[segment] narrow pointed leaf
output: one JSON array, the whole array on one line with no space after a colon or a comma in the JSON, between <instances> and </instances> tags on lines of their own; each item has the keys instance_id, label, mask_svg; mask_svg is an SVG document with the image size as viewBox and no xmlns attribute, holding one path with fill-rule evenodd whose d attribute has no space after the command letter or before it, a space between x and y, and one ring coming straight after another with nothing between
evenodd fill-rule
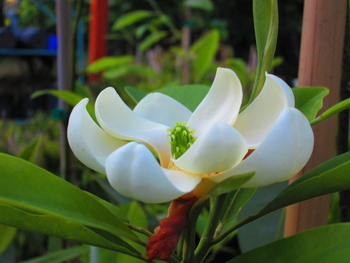
<instances>
[{"instance_id":1,"label":"narrow pointed leaf","mask_svg":"<svg viewBox=\"0 0 350 263\"><path fill-rule=\"evenodd\" d=\"M135 10L137 11L130 12L122 16L116 21L112 27L113 30L119 30L131 25L146 18L148 18L152 16L152 12L144 10Z\"/></svg>"},{"instance_id":2,"label":"narrow pointed leaf","mask_svg":"<svg viewBox=\"0 0 350 263\"><path fill-rule=\"evenodd\" d=\"M350 254L350 241L349 237L350 233L350 223L345 223L341 224L334 224L308 230L289 237L278 240L245 253L225 263L267 263L279 263L281 262L286 263L307 262L330 263L330 262L345 263L349 262Z\"/></svg>"},{"instance_id":3,"label":"narrow pointed leaf","mask_svg":"<svg viewBox=\"0 0 350 263\"><path fill-rule=\"evenodd\" d=\"M0 225L0 255L5 251L14 238L17 232L17 229L15 228L3 225Z\"/></svg>"}]
</instances>

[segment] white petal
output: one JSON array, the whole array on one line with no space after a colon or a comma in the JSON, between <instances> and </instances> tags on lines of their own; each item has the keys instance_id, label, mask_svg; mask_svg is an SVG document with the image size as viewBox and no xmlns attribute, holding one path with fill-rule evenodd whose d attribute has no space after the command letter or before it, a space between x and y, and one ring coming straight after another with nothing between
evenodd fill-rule
<instances>
[{"instance_id":1,"label":"white petal","mask_svg":"<svg viewBox=\"0 0 350 263\"><path fill-rule=\"evenodd\" d=\"M175 122L187 122L190 117L192 112L183 105L174 99L166 95L159 93L150 93L140 101L134 109L134 112L138 115L144 118L157 123L163 124L170 127L173 127Z\"/></svg>"},{"instance_id":2,"label":"white petal","mask_svg":"<svg viewBox=\"0 0 350 263\"><path fill-rule=\"evenodd\" d=\"M256 99L238 116L237 120L233 126L244 136L248 144L249 148L255 148L264 140L280 114L286 107L294 107L294 96L291 89L284 81L277 77L266 73L266 80L263 89Z\"/></svg>"},{"instance_id":3,"label":"white petal","mask_svg":"<svg viewBox=\"0 0 350 263\"><path fill-rule=\"evenodd\" d=\"M68 135L68 141L73 152L81 162L92 169L101 173L105 173L105 169L104 167L105 161L109 154L110 154L118 148L126 144L124 141L114 138L102 130L92 119L86 109L88 99L83 99L73 109L69 119L67 137Z\"/></svg>"},{"instance_id":4,"label":"white petal","mask_svg":"<svg viewBox=\"0 0 350 263\"><path fill-rule=\"evenodd\" d=\"M238 164L243 158L247 152L248 149L245 140L239 132L231 126L225 123L215 123L209 130L205 131L185 153L180 158L172 161L181 169L193 173L205 173L205 174L225 171Z\"/></svg>"},{"instance_id":5,"label":"white petal","mask_svg":"<svg viewBox=\"0 0 350 263\"><path fill-rule=\"evenodd\" d=\"M104 130L111 135L117 138L125 140L137 140L146 143L149 147L155 151L160 160L162 166L167 167L170 157L170 145L168 144L167 131L168 127L164 125L147 120L137 115L123 102L117 93L113 88L107 88L101 92L97 98L95 106L96 116L99 123Z\"/></svg>"},{"instance_id":6,"label":"white petal","mask_svg":"<svg viewBox=\"0 0 350 263\"><path fill-rule=\"evenodd\" d=\"M193 190L199 184L202 179L201 175L194 175L179 171L165 169L159 166L153 155L144 145L132 142L110 154L106 162L106 171L109 182L118 192L124 195L141 201L147 203L160 203L170 201L180 196Z\"/></svg>"},{"instance_id":7,"label":"white petal","mask_svg":"<svg viewBox=\"0 0 350 263\"><path fill-rule=\"evenodd\" d=\"M213 181L219 182L230 176L256 171L256 174L242 187L260 187L291 178L294 175L304 166L310 157L312 152L314 141L313 133L309 123L305 116L298 110L294 108L288 108L283 111L268 135L258 148L249 156L238 165L229 171L223 173L212 177L207 178Z\"/></svg>"},{"instance_id":8,"label":"white petal","mask_svg":"<svg viewBox=\"0 0 350 263\"><path fill-rule=\"evenodd\" d=\"M242 86L236 74L231 69L218 68L215 79L209 92L194 112L188 122L188 124L191 128L196 130L195 136L197 137L216 122L224 122L228 124L233 124L237 117L242 101Z\"/></svg>"}]
</instances>

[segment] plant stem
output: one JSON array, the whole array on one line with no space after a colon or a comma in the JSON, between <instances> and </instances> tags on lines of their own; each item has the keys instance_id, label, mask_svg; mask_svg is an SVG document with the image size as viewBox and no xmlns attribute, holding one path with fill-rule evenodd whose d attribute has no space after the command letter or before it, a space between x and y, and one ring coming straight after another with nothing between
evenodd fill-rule
<instances>
[{"instance_id":1,"label":"plant stem","mask_svg":"<svg viewBox=\"0 0 350 263\"><path fill-rule=\"evenodd\" d=\"M214 202L210 210L209 220L208 221L207 226L202 236L195 252L195 256L196 262L203 262L203 261L209 252L211 247L213 244L213 240L220 218L220 211L225 198L225 195L221 195L219 196L214 198Z\"/></svg>"},{"instance_id":2,"label":"plant stem","mask_svg":"<svg viewBox=\"0 0 350 263\"><path fill-rule=\"evenodd\" d=\"M148 237L153 236L153 234L149 231L146 229L135 226L129 223L126 223L127 226L132 230L142 234Z\"/></svg>"}]
</instances>

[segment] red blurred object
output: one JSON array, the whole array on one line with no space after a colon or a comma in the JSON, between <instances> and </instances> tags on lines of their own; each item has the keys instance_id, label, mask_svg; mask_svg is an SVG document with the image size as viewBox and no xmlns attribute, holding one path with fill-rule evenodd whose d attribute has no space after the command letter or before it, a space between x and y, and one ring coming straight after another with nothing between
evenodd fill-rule
<instances>
[{"instance_id":1,"label":"red blurred object","mask_svg":"<svg viewBox=\"0 0 350 263\"><path fill-rule=\"evenodd\" d=\"M101 58L106 56L106 36L107 32L108 10L108 0L91 0L90 9L90 17L89 40L89 64ZM100 80L102 74L89 74L89 82Z\"/></svg>"},{"instance_id":2,"label":"red blurred object","mask_svg":"<svg viewBox=\"0 0 350 263\"><path fill-rule=\"evenodd\" d=\"M182 232L184 228L188 218L188 214L193 205L199 198L193 197L192 199L184 201L182 200L176 200L172 201L171 205L169 210L174 210L166 219L160 220L160 225L155 230L155 235L150 237L146 246L147 260L148 263L152 262L153 259L158 259L170 262L170 257L172 252L176 247L179 241Z\"/></svg>"}]
</instances>

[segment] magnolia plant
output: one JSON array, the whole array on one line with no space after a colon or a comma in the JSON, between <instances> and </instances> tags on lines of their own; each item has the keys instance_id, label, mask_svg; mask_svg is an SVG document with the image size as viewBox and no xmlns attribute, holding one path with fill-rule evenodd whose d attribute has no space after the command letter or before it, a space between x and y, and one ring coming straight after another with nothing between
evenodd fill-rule
<instances>
[{"instance_id":1,"label":"magnolia plant","mask_svg":"<svg viewBox=\"0 0 350 263\"><path fill-rule=\"evenodd\" d=\"M75 105L69 119L68 136L70 147L81 162L99 174L105 174L110 184L117 192L133 201L125 205L115 205L81 189L43 169L21 159L0 153L0 232L2 239L0 250L14 238L15 228L38 232L90 245L70 248L40 257L37 262L52 262L52 258L62 261L79 256L91 254L89 263L96 262L97 254L111 252L116 262L157 262L161 260L177 263L214 262L209 253L219 251L238 234L242 238L242 227L275 211L301 201L350 188L350 153L338 156L306 173L266 202L247 217L240 213L248 201L254 199L255 189L288 180L304 166L311 155L314 141L311 127L350 106L350 99L340 102L316 117L318 111L322 106L322 98L328 94L327 89L318 87L291 88L281 79L268 73L272 61L277 37L277 1L273 0L253 1L258 57L258 64L253 92L246 105L242 105L243 94L241 84L236 74L229 69L219 68L210 90L203 87L174 87L167 93L164 89L150 94L128 91L138 104L132 111L113 88L106 88L97 97L94 111L92 102L73 93L49 91ZM335 224L311 230L281 239L233 257L226 263L275 262L347 262L350 257L349 240L350 224ZM160 220L159 225L149 231L147 217ZM167 214L160 218L155 216L154 209L168 207ZM100 177L90 172L112 195L116 195ZM128 255L128 260L117 255ZM254 238L261 234L254 231ZM194 103L201 97L201 103ZM264 196L270 194L265 189Z\"/></svg>"}]
</instances>

